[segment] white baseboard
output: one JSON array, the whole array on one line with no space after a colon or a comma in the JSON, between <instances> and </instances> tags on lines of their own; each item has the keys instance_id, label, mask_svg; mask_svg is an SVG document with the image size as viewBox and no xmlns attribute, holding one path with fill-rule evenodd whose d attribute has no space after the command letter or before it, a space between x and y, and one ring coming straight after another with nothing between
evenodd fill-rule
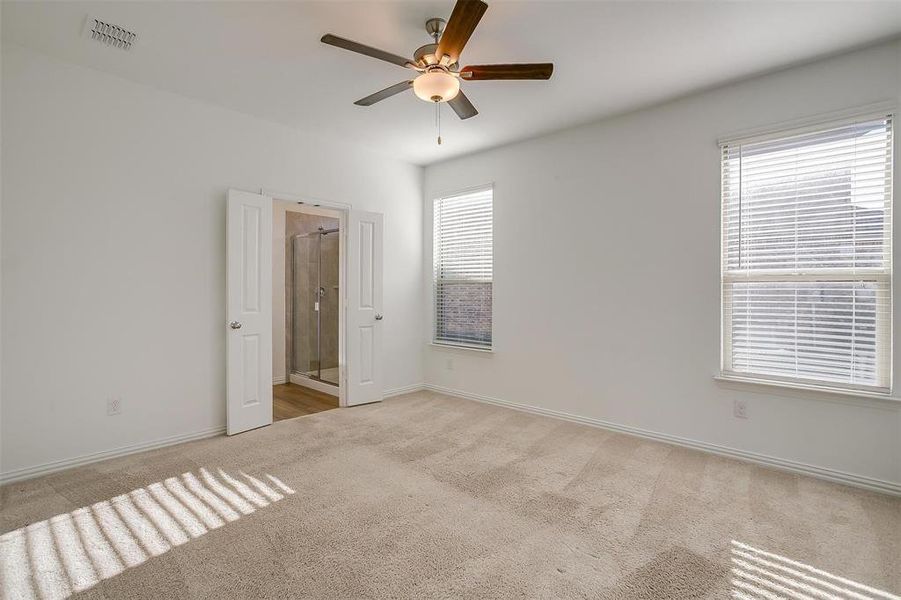
<instances>
[{"instance_id":1,"label":"white baseboard","mask_svg":"<svg viewBox=\"0 0 901 600\"><path fill-rule=\"evenodd\" d=\"M225 433L225 427L221 426L201 431L178 435L147 442L138 443L110 450L75 457L11 471L0 474L0 485L44 475L63 470L92 463L176 444L208 438L220 435Z\"/></svg>"},{"instance_id":2,"label":"white baseboard","mask_svg":"<svg viewBox=\"0 0 901 600\"><path fill-rule=\"evenodd\" d=\"M424 390L426 388L425 384L419 383L386 390L384 390L383 395L385 399L405 394Z\"/></svg>"},{"instance_id":3,"label":"white baseboard","mask_svg":"<svg viewBox=\"0 0 901 600\"><path fill-rule=\"evenodd\" d=\"M272 383L274 385L278 385L285 384L288 382L288 378L285 376L280 376L278 377L274 377Z\"/></svg>"},{"instance_id":4,"label":"white baseboard","mask_svg":"<svg viewBox=\"0 0 901 600\"><path fill-rule=\"evenodd\" d=\"M592 426L654 440L766 466L874 491L901 496L901 484L894 482L844 472L728 447L614 423L594 418L575 415L559 411L520 404L496 398L429 384L424 384L424 389L462 398L496 405L512 409Z\"/></svg>"}]
</instances>

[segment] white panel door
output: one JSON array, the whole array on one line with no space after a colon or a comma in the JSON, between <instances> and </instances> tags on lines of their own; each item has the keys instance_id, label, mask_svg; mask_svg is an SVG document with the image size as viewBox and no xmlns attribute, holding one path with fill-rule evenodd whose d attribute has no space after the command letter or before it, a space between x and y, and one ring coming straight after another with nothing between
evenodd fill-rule
<instances>
[{"instance_id":1,"label":"white panel door","mask_svg":"<svg viewBox=\"0 0 901 600\"><path fill-rule=\"evenodd\" d=\"M229 189L227 201L227 301L225 326L227 333L227 431L229 435L271 424L272 418L272 219L273 206L271 197Z\"/></svg>"},{"instance_id":2,"label":"white panel door","mask_svg":"<svg viewBox=\"0 0 901 600\"><path fill-rule=\"evenodd\" d=\"M348 328L347 351L347 405L354 405L383 400L382 364L382 330L383 314L382 309L383 259L382 255L383 235L383 214L350 210L348 224L347 297L348 306L347 317Z\"/></svg>"}]
</instances>

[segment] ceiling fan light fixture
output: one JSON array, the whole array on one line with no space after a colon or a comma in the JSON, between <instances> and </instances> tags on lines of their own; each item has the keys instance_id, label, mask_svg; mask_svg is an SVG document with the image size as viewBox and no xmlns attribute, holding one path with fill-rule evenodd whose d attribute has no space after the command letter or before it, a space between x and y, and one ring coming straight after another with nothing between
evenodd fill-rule
<instances>
[{"instance_id":1,"label":"ceiling fan light fixture","mask_svg":"<svg viewBox=\"0 0 901 600\"><path fill-rule=\"evenodd\" d=\"M446 102L456 97L460 89L460 83L458 78L441 69L435 69L421 74L413 80L413 89L416 96L425 101L430 102Z\"/></svg>"},{"instance_id":2,"label":"ceiling fan light fixture","mask_svg":"<svg viewBox=\"0 0 901 600\"><path fill-rule=\"evenodd\" d=\"M477 116L478 112L461 88L461 78L471 81L500 80L548 80L553 72L553 63L469 64L460 62L461 54L489 6L484 0L457 0L448 21L437 17L428 19L424 25L433 42L418 47L411 59L329 33L322 36L322 43L399 66L415 73L400 82L357 100L354 105L369 106L412 89L419 99L435 104L436 125L439 129L438 139L440 144L440 104L445 101L461 121Z\"/></svg>"}]
</instances>

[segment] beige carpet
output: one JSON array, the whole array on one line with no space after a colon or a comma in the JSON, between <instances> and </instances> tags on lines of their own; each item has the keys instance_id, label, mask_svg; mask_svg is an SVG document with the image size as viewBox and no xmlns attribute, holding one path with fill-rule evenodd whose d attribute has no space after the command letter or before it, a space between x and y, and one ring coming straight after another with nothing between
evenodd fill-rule
<instances>
[{"instance_id":1,"label":"beige carpet","mask_svg":"<svg viewBox=\"0 0 901 600\"><path fill-rule=\"evenodd\" d=\"M230 438L215 438L101 463L2 487L0 570L5 597L166 598L733 598L895 598L901 588L901 500L606 431L428 393L417 393L375 405L319 413Z\"/></svg>"}]
</instances>

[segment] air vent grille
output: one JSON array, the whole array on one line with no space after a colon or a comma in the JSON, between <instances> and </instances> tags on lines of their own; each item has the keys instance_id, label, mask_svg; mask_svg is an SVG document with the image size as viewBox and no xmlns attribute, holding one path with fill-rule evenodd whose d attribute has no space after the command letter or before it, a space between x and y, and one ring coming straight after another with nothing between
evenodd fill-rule
<instances>
[{"instance_id":1,"label":"air vent grille","mask_svg":"<svg viewBox=\"0 0 901 600\"><path fill-rule=\"evenodd\" d=\"M130 50L136 41L137 34L122 27L102 20L98 18L89 16L87 20L85 33L93 40L109 46L125 50Z\"/></svg>"}]
</instances>

